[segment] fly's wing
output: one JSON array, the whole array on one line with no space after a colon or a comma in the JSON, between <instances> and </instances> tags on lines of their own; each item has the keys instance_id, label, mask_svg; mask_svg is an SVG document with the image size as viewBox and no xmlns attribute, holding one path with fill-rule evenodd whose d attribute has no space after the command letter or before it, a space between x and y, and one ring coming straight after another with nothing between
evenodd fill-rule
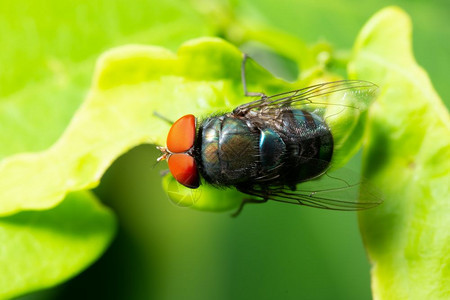
<instances>
[{"instance_id":1,"label":"fly's wing","mask_svg":"<svg viewBox=\"0 0 450 300\"><path fill-rule=\"evenodd\" d=\"M357 211L372 208L382 203L382 196L380 192L366 181L361 179L354 173L344 169L340 169L330 174L326 173L316 179L304 182L297 185L297 190L293 191L285 186L264 187L256 186L241 188L240 191L252 196L259 197L268 200L330 210L351 211Z\"/></svg>"},{"instance_id":2,"label":"fly's wing","mask_svg":"<svg viewBox=\"0 0 450 300\"><path fill-rule=\"evenodd\" d=\"M307 111L320 119L325 123L332 135L336 152L333 152L333 163L336 167L342 165L351 153L356 150L358 146L358 142L362 137L364 130L364 123L370 105L375 99L378 90L378 86L368 81L354 80L344 80L342 81L329 82L315 85L301 89L269 96L263 96L259 99L242 105L236 108L232 113L234 116L246 118L259 121L262 124L269 122L281 128L284 126L283 121L279 116L281 111L285 109L294 109L303 111Z\"/></svg>"},{"instance_id":3,"label":"fly's wing","mask_svg":"<svg viewBox=\"0 0 450 300\"><path fill-rule=\"evenodd\" d=\"M368 81L354 80L343 80L341 81L329 82L311 86L301 89L269 96L264 96L257 100L239 106L232 112L235 114L245 114L252 110L271 109L276 109L286 107L301 107L308 106L313 109L319 109L325 107L334 106L338 107L335 113L339 113L339 109L343 109L348 108L362 111L366 110L375 97L378 86Z\"/></svg>"}]
</instances>

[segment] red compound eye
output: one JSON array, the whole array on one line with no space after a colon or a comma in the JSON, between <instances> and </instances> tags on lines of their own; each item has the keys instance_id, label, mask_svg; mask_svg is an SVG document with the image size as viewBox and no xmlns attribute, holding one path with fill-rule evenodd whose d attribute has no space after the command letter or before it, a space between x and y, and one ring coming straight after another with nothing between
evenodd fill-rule
<instances>
[{"instance_id":1,"label":"red compound eye","mask_svg":"<svg viewBox=\"0 0 450 300\"><path fill-rule=\"evenodd\" d=\"M195 161L193 157L187 154L172 154L168 159L168 163L169 169L172 174L177 181L181 184L189 188L194 189L199 187L199 176Z\"/></svg>"},{"instance_id":2,"label":"red compound eye","mask_svg":"<svg viewBox=\"0 0 450 300\"><path fill-rule=\"evenodd\" d=\"M175 153L182 153L187 151L193 146L195 137L195 116L191 115L186 115L177 120L171 127L167 137L167 147L170 152Z\"/></svg>"}]
</instances>

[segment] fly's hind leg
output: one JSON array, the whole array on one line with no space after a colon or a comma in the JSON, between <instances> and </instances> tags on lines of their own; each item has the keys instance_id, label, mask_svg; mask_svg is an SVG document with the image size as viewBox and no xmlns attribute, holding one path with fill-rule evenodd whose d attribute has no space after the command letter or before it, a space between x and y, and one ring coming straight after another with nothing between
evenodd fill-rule
<instances>
[{"instance_id":1,"label":"fly's hind leg","mask_svg":"<svg viewBox=\"0 0 450 300\"><path fill-rule=\"evenodd\" d=\"M241 79L244 91L244 95L248 97L259 97L264 98L267 96L263 93L253 92L248 92L246 84L246 73L245 68L246 62L249 56L248 55L244 53L243 56L243 58L241 66Z\"/></svg>"},{"instance_id":2,"label":"fly's hind leg","mask_svg":"<svg viewBox=\"0 0 450 300\"><path fill-rule=\"evenodd\" d=\"M246 77L246 62L249 57L248 55L244 53L242 62L241 67L241 79L244 92L244 95L248 97L260 97L257 100L243 104L237 107L232 111L231 115L236 116L234 117L244 116L253 108L258 107L260 108L265 105L265 101L268 97L264 93L260 92L250 92L247 90Z\"/></svg>"},{"instance_id":3,"label":"fly's hind leg","mask_svg":"<svg viewBox=\"0 0 450 300\"><path fill-rule=\"evenodd\" d=\"M249 203L264 203L268 201L268 199L266 198L260 199L248 198L244 198L241 203L239 207L231 216L233 217L237 217L242 211L245 205Z\"/></svg>"}]
</instances>

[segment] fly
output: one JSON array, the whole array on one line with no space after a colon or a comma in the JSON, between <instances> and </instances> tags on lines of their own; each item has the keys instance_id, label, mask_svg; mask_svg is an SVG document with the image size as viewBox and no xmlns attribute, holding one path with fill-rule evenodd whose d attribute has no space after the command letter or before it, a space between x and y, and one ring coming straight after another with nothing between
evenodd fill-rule
<instances>
[{"instance_id":1,"label":"fly","mask_svg":"<svg viewBox=\"0 0 450 300\"><path fill-rule=\"evenodd\" d=\"M356 201L361 184L350 184L336 177L337 186L309 191L302 189L303 183L325 176L331 177L327 173L332 161L335 144L323 108L332 104L327 99L366 95L371 98L377 89L376 84L359 80L346 80L323 83L301 89L269 96L262 93L249 93L246 88L245 73L246 54L241 68L241 73L245 96L260 97L256 100L240 105L230 112L209 117L200 122L191 114L182 117L172 124L168 134L166 147L157 147L163 154L158 160L167 160L170 172L179 183L191 189L197 189L202 184L208 184L218 187L233 187L250 197L243 199L241 206L234 215L238 215L246 203L262 203L270 200L325 209L354 211L371 208L381 203L378 196L370 195L363 201ZM359 109L351 106L340 105L344 109Z\"/></svg>"}]
</instances>

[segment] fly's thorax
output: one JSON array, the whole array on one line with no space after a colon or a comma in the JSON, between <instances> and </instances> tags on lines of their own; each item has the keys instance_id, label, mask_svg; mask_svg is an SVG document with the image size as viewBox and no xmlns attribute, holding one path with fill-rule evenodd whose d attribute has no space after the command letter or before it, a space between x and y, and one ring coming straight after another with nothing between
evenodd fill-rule
<instances>
[{"instance_id":1,"label":"fly's thorax","mask_svg":"<svg viewBox=\"0 0 450 300\"><path fill-rule=\"evenodd\" d=\"M250 128L245 120L224 115L226 116L213 117L205 120L200 127L199 137L201 138L200 144L201 172L206 181L214 184L223 185L235 185L247 181L256 175L258 162L259 150L259 132Z\"/></svg>"}]
</instances>

